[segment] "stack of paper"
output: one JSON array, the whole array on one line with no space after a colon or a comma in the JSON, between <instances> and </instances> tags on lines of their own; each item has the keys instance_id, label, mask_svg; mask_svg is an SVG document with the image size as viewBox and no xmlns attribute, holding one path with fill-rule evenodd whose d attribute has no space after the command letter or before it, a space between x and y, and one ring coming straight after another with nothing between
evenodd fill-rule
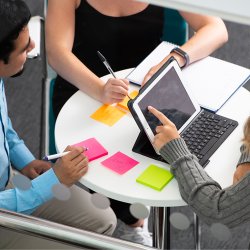
<instances>
[{"instance_id":1,"label":"stack of paper","mask_svg":"<svg viewBox=\"0 0 250 250\"><path fill-rule=\"evenodd\" d=\"M40 55L41 37L41 17L39 16L35 16L31 18L28 24L30 36L31 38L35 43L35 48L28 53L28 57L31 58L32 58L36 57Z\"/></svg>"},{"instance_id":2,"label":"stack of paper","mask_svg":"<svg viewBox=\"0 0 250 250\"><path fill-rule=\"evenodd\" d=\"M212 57L207 57L190 65L182 71L185 82L187 86L191 91L197 100L201 107L208 109L215 112L220 109L223 104L227 101L236 90L246 82L250 75L250 70L246 68ZM170 53L171 49L176 46L167 42L163 42L143 60L127 77L129 81L139 85L141 84L146 74L151 67L157 64Z\"/></svg>"}]
</instances>

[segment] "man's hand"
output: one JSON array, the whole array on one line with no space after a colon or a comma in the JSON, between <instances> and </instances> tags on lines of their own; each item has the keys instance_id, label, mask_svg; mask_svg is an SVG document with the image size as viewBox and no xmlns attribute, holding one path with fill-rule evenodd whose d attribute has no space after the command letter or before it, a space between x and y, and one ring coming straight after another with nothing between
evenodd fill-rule
<instances>
[{"instance_id":1,"label":"man's hand","mask_svg":"<svg viewBox=\"0 0 250 250\"><path fill-rule=\"evenodd\" d=\"M84 150L82 147L73 147L69 146L64 150L66 151L70 151L68 154L59 159L58 159L53 167L53 169L58 178L61 183L67 186L71 186L83 176L85 175L88 169L88 161L87 157L83 154L82 154Z\"/></svg>"},{"instance_id":2,"label":"man's hand","mask_svg":"<svg viewBox=\"0 0 250 250\"><path fill-rule=\"evenodd\" d=\"M156 129L156 133L157 133L154 138L154 142L153 144L156 149L159 150L167 143L172 140L178 138L180 138L180 136L174 123L173 123L161 112L150 106L149 105L148 109L151 113L157 117L162 124L161 126L157 126Z\"/></svg>"},{"instance_id":3,"label":"man's hand","mask_svg":"<svg viewBox=\"0 0 250 250\"><path fill-rule=\"evenodd\" d=\"M128 88L129 84L128 80L124 79L116 79L112 78L108 80L104 87L103 100L102 102L106 104L110 104L117 103L121 102L128 94Z\"/></svg>"},{"instance_id":4,"label":"man's hand","mask_svg":"<svg viewBox=\"0 0 250 250\"><path fill-rule=\"evenodd\" d=\"M246 174L250 172L250 163L242 163L244 164L240 164L237 168L234 174L233 179L233 184L234 184L241 180Z\"/></svg>"},{"instance_id":5,"label":"man's hand","mask_svg":"<svg viewBox=\"0 0 250 250\"><path fill-rule=\"evenodd\" d=\"M30 178L31 179L33 179L37 177L51 168L51 163L40 160L33 160L33 161L23 168L20 172L24 175Z\"/></svg>"}]
</instances>

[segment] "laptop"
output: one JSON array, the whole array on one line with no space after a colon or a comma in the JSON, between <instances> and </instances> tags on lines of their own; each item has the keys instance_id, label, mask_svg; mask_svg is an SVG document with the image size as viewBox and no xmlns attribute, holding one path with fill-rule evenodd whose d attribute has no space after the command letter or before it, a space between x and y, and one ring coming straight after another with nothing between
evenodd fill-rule
<instances>
[{"instance_id":1,"label":"laptop","mask_svg":"<svg viewBox=\"0 0 250 250\"><path fill-rule=\"evenodd\" d=\"M238 122L226 117L218 115L211 111L201 108L184 81L181 70L176 61L172 56L141 89L138 96L134 99L128 102L129 109L141 131L133 148L133 151L161 161L165 161L160 155L158 151L152 147L152 143L156 133L155 130L156 126L160 125L159 121L154 115L149 112L147 107L151 105L166 115L176 126L181 136L185 141L190 151L197 156L200 164L204 167L208 163L211 156L234 130L237 126Z\"/></svg>"}]
</instances>

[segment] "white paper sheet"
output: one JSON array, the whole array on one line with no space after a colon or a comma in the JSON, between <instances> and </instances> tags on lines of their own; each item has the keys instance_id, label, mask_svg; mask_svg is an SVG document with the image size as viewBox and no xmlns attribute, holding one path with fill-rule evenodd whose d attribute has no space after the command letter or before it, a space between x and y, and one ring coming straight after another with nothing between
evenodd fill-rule
<instances>
[{"instance_id":1,"label":"white paper sheet","mask_svg":"<svg viewBox=\"0 0 250 250\"><path fill-rule=\"evenodd\" d=\"M41 17L39 16L35 16L31 18L28 24L30 35L31 39L35 42L35 48L31 51L28 54L28 58L32 58L36 57L40 55L41 37Z\"/></svg>"},{"instance_id":2,"label":"white paper sheet","mask_svg":"<svg viewBox=\"0 0 250 250\"><path fill-rule=\"evenodd\" d=\"M221 107L231 96L250 76L250 70L246 68L212 57L207 57L190 65L182 71L185 82L197 100L201 107L217 112ZM126 78L130 81L140 85L149 69L161 61L164 57L168 55L171 49L176 46L167 42L162 42L159 46L146 57Z\"/></svg>"}]
</instances>

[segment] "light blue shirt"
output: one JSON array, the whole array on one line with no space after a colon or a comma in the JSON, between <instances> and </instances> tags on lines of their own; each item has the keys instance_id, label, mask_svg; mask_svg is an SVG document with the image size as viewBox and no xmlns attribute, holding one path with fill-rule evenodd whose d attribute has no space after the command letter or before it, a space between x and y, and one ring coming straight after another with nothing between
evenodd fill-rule
<instances>
[{"instance_id":1,"label":"light blue shirt","mask_svg":"<svg viewBox=\"0 0 250 250\"><path fill-rule=\"evenodd\" d=\"M33 155L18 136L15 130L13 129L10 118L8 116L7 106L4 87L3 80L0 78L0 208L30 214L39 206L53 197L52 192L52 188L54 185L60 183L52 168L32 181L32 184L30 189L24 191L16 188L14 189L4 190L9 180L10 164L19 171L36 158Z\"/></svg>"}]
</instances>

